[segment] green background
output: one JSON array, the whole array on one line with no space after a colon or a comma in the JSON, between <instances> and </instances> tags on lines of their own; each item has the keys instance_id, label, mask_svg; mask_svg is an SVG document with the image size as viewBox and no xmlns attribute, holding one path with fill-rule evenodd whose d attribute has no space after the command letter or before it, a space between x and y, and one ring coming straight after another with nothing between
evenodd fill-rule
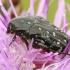
<instances>
[{"instance_id":1,"label":"green background","mask_svg":"<svg viewBox=\"0 0 70 70\"><path fill-rule=\"evenodd\" d=\"M58 5L58 0L54 0L50 6L49 9L48 13L48 17L47 20L53 23L55 13L57 9ZM23 9L27 11L29 7L29 1L31 0L21 0L21 3L23 7ZM66 5L66 13L67 21L69 24L69 28L70 26L70 11L69 13L68 9ZM36 12L38 5L40 0L37 0L34 5L35 11ZM64 1L70 4L70 0L66 0ZM52 0L48 0L50 1ZM51 11L52 11L52 12L51 13Z\"/></svg>"}]
</instances>

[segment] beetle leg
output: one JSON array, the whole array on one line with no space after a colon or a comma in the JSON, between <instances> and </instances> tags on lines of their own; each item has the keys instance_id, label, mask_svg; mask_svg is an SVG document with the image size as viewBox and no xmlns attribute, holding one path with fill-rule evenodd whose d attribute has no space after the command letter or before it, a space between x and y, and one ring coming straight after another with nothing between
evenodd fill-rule
<instances>
[{"instance_id":1,"label":"beetle leg","mask_svg":"<svg viewBox=\"0 0 70 70\"><path fill-rule=\"evenodd\" d=\"M20 36L21 40L24 42L25 42L26 45L29 50L28 46L28 43L26 37L24 36Z\"/></svg>"},{"instance_id":2,"label":"beetle leg","mask_svg":"<svg viewBox=\"0 0 70 70\"><path fill-rule=\"evenodd\" d=\"M28 43L26 39L27 38L22 37L24 38L21 38L26 44L28 47Z\"/></svg>"},{"instance_id":3,"label":"beetle leg","mask_svg":"<svg viewBox=\"0 0 70 70\"><path fill-rule=\"evenodd\" d=\"M13 43L16 37L16 35L15 35L12 40L10 44L9 43L9 47L12 43L12 41Z\"/></svg>"}]
</instances>

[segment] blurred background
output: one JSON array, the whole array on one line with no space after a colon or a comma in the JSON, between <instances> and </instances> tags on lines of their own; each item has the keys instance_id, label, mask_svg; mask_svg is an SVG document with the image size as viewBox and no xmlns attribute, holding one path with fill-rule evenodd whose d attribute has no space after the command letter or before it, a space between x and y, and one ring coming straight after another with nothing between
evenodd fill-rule
<instances>
[{"instance_id":1,"label":"blurred background","mask_svg":"<svg viewBox=\"0 0 70 70\"><path fill-rule=\"evenodd\" d=\"M48 15L48 19L47 20L51 22L53 22L54 18L54 16L58 7L58 0L53 0L52 4L50 5ZM29 0L21 0L21 3L23 7L23 9L27 10L29 6ZM70 23L70 13L66 5L66 14L68 23ZM40 0L37 0L35 4L34 3L35 11L36 12L38 5ZM70 0L65 0L65 2L70 4ZM47 0L50 1L52 0Z\"/></svg>"},{"instance_id":2,"label":"blurred background","mask_svg":"<svg viewBox=\"0 0 70 70\"><path fill-rule=\"evenodd\" d=\"M16 10L17 10L18 16L19 14L22 10L27 11L29 7L29 3L31 3L29 1L31 0L12 0ZM58 0L53 0L53 1L49 8L48 16L47 20L53 23L54 17L55 14L58 7ZM69 28L70 26L70 13L66 5L66 14L67 20L69 24ZM0 0L2 1L5 8L8 9L10 5L9 4L8 0ZM34 9L35 13L36 13L38 5L40 0L37 0L34 5ZM70 0L65 0L65 3L69 3L70 5ZM11 13L13 19L14 16L13 13ZM52 0L47 0L50 2ZM16 8L16 6L17 6L17 7Z\"/></svg>"}]
</instances>

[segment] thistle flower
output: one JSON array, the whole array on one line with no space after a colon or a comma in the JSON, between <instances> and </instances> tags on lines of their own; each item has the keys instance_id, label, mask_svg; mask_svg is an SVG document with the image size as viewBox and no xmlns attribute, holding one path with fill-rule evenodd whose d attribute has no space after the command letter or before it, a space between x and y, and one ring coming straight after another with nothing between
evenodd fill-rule
<instances>
[{"instance_id":1,"label":"thistle flower","mask_svg":"<svg viewBox=\"0 0 70 70\"><path fill-rule=\"evenodd\" d=\"M0 10L1 10L3 14L4 15L0 14L0 70L69 70L70 68L70 56L68 55L65 56L64 54L58 55L58 53L52 53L54 52L47 53L49 52L43 52L43 50L41 49L34 49L32 46L34 39L30 40L32 41L30 42L28 48L29 46L29 51L27 48L26 44L17 36L16 40L9 46L10 42L11 42L14 35L11 34L7 35L6 32L8 24L11 20L10 13L9 15L10 11L7 11L2 4L0 0ZM60 28L61 22L62 21L64 22L62 22L63 24L62 31L66 32L70 37L70 30L67 31L68 22L67 21L66 17L65 2L64 0L58 0L58 8L55 15L54 21L54 25ZM51 4L54 1L52 0L51 0L50 4L48 0L41 0L38 6L38 9L35 15L34 12L34 2L35 4L36 0L30 0L30 6L28 10L25 14L23 12L23 15L33 15L40 16L46 19L48 16L48 9ZM15 17L19 17L18 16L15 10L11 0L9 0L10 4L11 7L14 13ZM65 52L69 51L70 42L69 42L65 50L63 51ZM67 3L67 5L69 9L69 5ZM21 16L21 13L20 14Z\"/></svg>"}]
</instances>

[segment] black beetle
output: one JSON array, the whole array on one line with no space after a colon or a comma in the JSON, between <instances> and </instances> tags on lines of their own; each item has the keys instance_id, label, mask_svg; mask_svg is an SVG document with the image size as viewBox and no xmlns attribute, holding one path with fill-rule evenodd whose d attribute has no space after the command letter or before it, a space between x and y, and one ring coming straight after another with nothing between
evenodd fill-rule
<instances>
[{"instance_id":1,"label":"black beetle","mask_svg":"<svg viewBox=\"0 0 70 70\"><path fill-rule=\"evenodd\" d=\"M34 43L32 44L36 44L43 47L40 48L48 49L49 51L58 52L60 53L63 52L63 51L68 43L70 39L67 35L58 28L52 24L41 17L37 16L19 16L19 17L12 19L8 26L7 31L7 33L11 33L15 32L15 37L14 35L13 42L16 37L16 35L19 36L23 41L24 39L26 44L29 42L26 42L30 39L34 38Z\"/></svg>"}]
</instances>

